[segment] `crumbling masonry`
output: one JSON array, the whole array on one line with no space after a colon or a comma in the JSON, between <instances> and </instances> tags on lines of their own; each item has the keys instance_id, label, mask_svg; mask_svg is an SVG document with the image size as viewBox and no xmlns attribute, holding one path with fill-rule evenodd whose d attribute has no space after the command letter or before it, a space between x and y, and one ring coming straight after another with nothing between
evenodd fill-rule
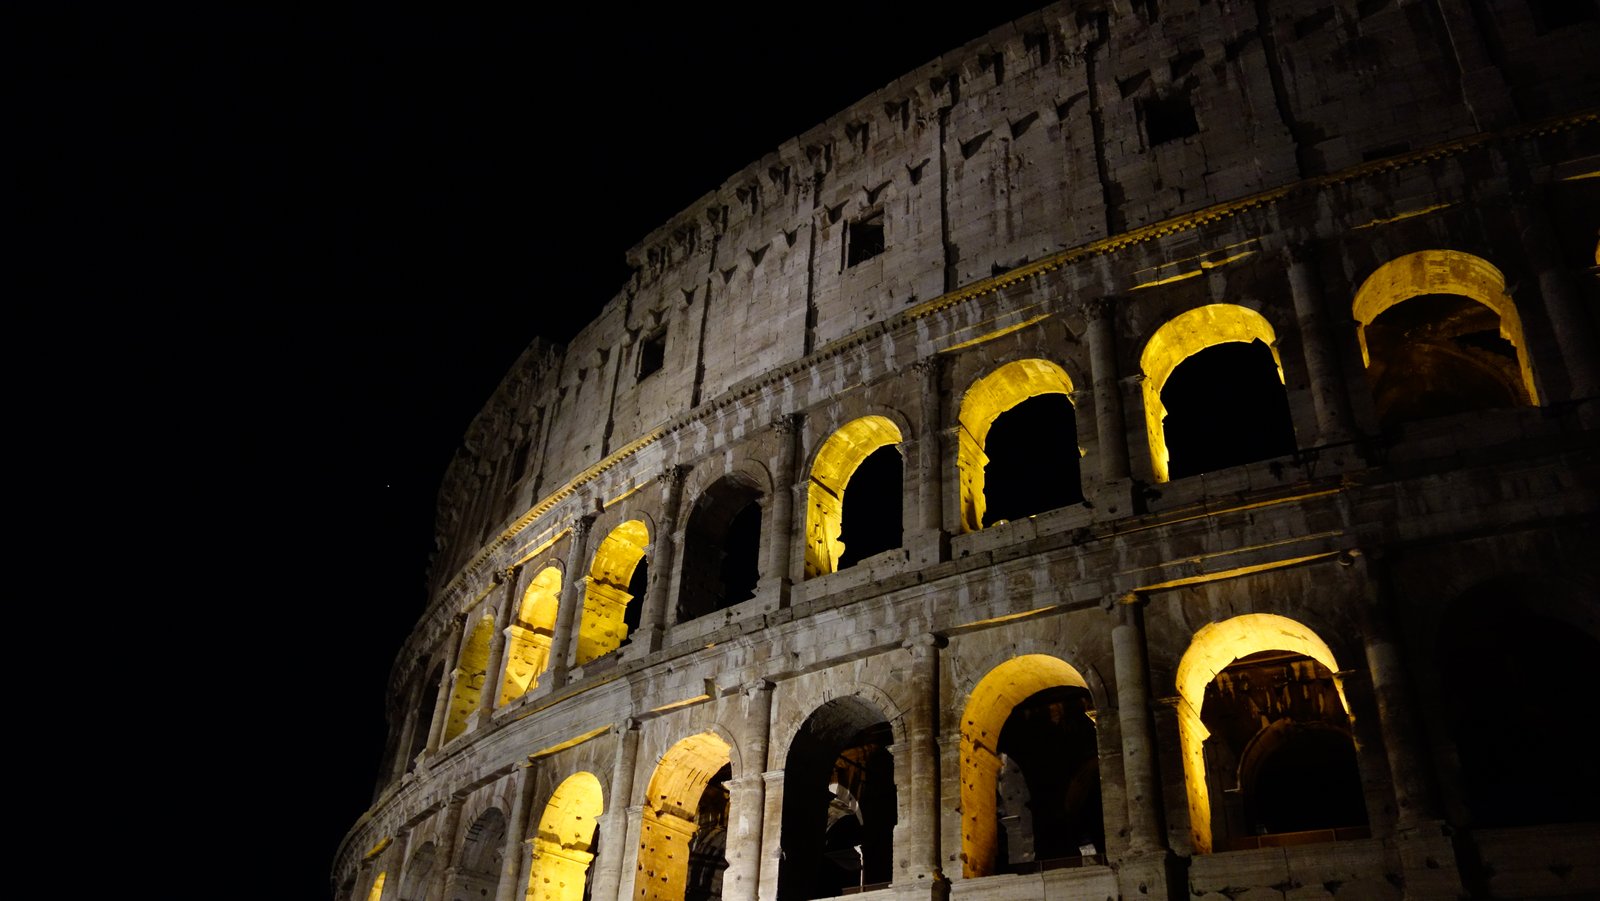
<instances>
[{"instance_id":1,"label":"crumbling masonry","mask_svg":"<svg viewBox=\"0 0 1600 901\"><path fill-rule=\"evenodd\" d=\"M925 65L743 170L631 250L632 281L568 347L534 342L474 423L441 491L431 602L393 667L390 742L374 803L341 845L332 876L341 901L755 901L862 893L877 898L1508 898L1600 895L1600 754L1589 744L1588 666L1600 656L1600 539L1596 527L1600 266L1600 18L1593 3L1549 0L1121 0L1054 5Z\"/></svg>"}]
</instances>

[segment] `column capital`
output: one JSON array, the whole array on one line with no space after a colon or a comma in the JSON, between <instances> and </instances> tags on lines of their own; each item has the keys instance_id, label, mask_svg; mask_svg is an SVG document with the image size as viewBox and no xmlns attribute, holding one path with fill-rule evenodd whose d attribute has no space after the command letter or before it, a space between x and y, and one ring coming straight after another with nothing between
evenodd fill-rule
<instances>
[{"instance_id":1,"label":"column capital","mask_svg":"<svg viewBox=\"0 0 1600 901\"><path fill-rule=\"evenodd\" d=\"M797 413L786 413L780 415L772 421L773 428L781 435L792 435L797 433L801 427L803 419L803 414Z\"/></svg>"},{"instance_id":2,"label":"column capital","mask_svg":"<svg viewBox=\"0 0 1600 901\"><path fill-rule=\"evenodd\" d=\"M924 376L932 374L937 374L942 364L942 358L937 354L920 358L911 364L911 368L918 373Z\"/></svg>"},{"instance_id":3,"label":"column capital","mask_svg":"<svg viewBox=\"0 0 1600 901\"><path fill-rule=\"evenodd\" d=\"M758 677L740 686L740 692L747 697L753 697L763 692L769 692L775 687L775 683L763 677Z\"/></svg>"},{"instance_id":4,"label":"column capital","mask_svg":"<svg viewBox=\"0 0 1600 901\"><path fill-rule=\"evenodd\" d=\"M630 715L613 725L612 731L620 736L630 732L638 732L640 725L640 720Z\"/></svg>"},{"instance_id":5,"label":"column capital","mask_svg":"<svg viewBox=\"0 0 1600 901\"><path fill-rule=\"evenodd\" d=\"M675 464L666 467L658 477L661 482L671 488L681 488L693 468L684 464Z\"/></svg>"},{"instance_id":6,"label":"column capital","mask_svg":"<svg viewBox=\"0 0 1600 901\"><path fill-rule=\"evenodd\" d=\"M1123 607L1143 605L1147 599L1143 593L1136 591L1117 591L1104 596L1101 606L1108 612L1114 612Z\"/></svg>"},{"instance_id":7,"label":"column capital","mask_svg":"<svg viewBox=\"0 0 1600 901\"><path fill-rule=\"evenodd\" d=\"M919 649L937 649L946 645L945 639L937 634L929 632L915 635L905 640L902 644L903 649L915 651Z\"/></svg>"},{"instance_id":8,"label":"column capital","mask_svg":"<svg viewBox=\"0 0 1600 901\"><path fill-rule=\"evenodd\" d=\"M1317 255L1317 249L1314 240L1307 238L1292 239L1278 252L1285 265L1310 265L1315 263Z\"/></svg>"},{"instance_id":9,"label":"column capital","mask_svg":"<svg viewBox=\"0 0 1600 901\"><path fill-rule=\"evenodd\" d=\"M1085 315L1092 319L1110 318L1114 315L1118 306L1126 300L1126 295L1112 293L1086 299L1081 302L1081 306Z\"/></svg>"}]
</instances>

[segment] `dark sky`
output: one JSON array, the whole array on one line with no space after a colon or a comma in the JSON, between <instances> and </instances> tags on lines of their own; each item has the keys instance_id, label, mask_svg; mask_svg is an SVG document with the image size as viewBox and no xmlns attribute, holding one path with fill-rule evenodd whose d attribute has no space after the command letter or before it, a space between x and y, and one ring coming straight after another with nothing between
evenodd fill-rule
<instances>
[{"instance_id":1,"label":"dark sky","mask_svg":"<svg viewBox=\"0 0 1600 901\"><path fill-rule=\"evenodd\" d=\"M324 897L336 843L369 803L383 740L383 701L389 665L426 602L424 583L435 489L459 437L512 361L536 334L565 341L624 284L626 249L751 161L908 70L1038 5L1006 1L938 11L925 4L822 2L802 5L611 8L408 15L387 7L323 12L108 11L67 24L42 67L51 171L62 174L55 199L24 211L70 258L54 263L60 297L94 301L95 350L114 362L102 381L129 474L118 490L156 516L133 530L137 566L162 574L172 647L153 670L198 690L183 725L234 736L233 744L173 775L188 797L245 791L255 807L239 818L273 824L271 865L256 866L262 897Z\"/></svg>"}]
</instances>

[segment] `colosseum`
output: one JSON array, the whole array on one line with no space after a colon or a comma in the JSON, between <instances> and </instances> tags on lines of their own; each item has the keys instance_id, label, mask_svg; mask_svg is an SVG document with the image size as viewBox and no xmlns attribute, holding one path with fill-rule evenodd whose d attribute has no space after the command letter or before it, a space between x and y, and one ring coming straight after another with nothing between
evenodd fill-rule
<instances>
[{"instance_id":1,"label":"colosseum","mask_svg":"<svg viewBox=\"0 0 1600 901\"><path fill-rule=\"evenodd\" d=\"M340 901L797 901L854 894L880 899L1317 899L1600 897L1600 762L1579 705L1600 652L1600 351L1600 14L1588 0L1113 0L1055 4L912 71L742 170L630 250L631 280L566 347L534 340L472 424L441 488L429 605L396 658L387 695L390 736L374 802L341 843L331 880Z\"/></svg>"}]
</instances>

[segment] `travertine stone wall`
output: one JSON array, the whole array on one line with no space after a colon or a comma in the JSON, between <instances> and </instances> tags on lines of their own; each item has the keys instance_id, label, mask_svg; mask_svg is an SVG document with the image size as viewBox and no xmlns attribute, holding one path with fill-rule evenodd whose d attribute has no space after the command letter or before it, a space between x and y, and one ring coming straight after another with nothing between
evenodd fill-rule
<instances>
[{"instance_id":1,"label":"travertine stone wall","mask_svg":"<svg viewBox=\"0 0 1600 901\"><path fill-rule=\"evenodd\" d=\"M534 342L473 424L441 487L432 602L395 661L389 705L393 733L374 804L345 840L332 874L339 898L433 898L582 896L681 898L694 787L729 766L724 897L778 899L786 851L806 844L784 832L790 750L871 721L887 724L894 777L891 883L874 897L1443 898L1595 895L1600 874L1579 852L1600 839L1594 815L1511 823L1491 809L1472 773L1486 750L1461 731L1458 698L1510 680L1488 659L1464 672L1450 624L1466 616L1503 625L1506 658L1555 673L1596 645L1597 360L1600 177L1600 21L1548 3L1370 0L1330 3L1137 2L1095 8L1058 3L928 63L753 163L629 251L635 277L567 347ZM1326 666L1345 711L1322 710L1317 725L1348 730L1365 824L1293 839L1247 833L1186 674L1264 651ZM1104 844L1059 865L1004 866L961 798L989 799L997 766L971 761L976 698L1011 697L985 678L1083 688L1093 703ZM1266 328L1293 432L1293 451L1169 480L1151 444L1152 366L1230 317ZM1423 311L1429 294L1460 294L1451 266L1489 271L1505 345L1420 314L1408 333L1469 361L1487 345L1526 380L1516 404L1472 404L1386 425L1351 304L1370 276L1399 260L1417 271L1399 306ZM985 458L1010 465L962 416L971 386L1019 361L1068 394L1078 430L1055 454L1079 456L1083 501L986 526L971 513ZM815 464L830 436L868 415L897 429L903 470L901 545L835 572L807 571ZM716 556L685 553L695 503L730 478L760 500L759 580L752 598L687 620L677 614L687 568ZM623 646L595 657L583 605L608 534L641 523L650 582L620 608L641 613ZM559 600L538 687L505 689L525 593L538 587ZM1558 754L1554 765L1515 766L1527 794L1591 798L1594 771ZM1567 720L1535 705L1539 723L1491 717L1485 729L1527 729L1549 748L1581 740ZM1000 377L978 405L1006 410L1035 390L1025 378ZM883 252L852 262L851 230L882 225ZM485 877L486 839L502 821L497 878ZM1541 662L1525 635L1546 634L1561 659ZM602 590L621 592L629 575L606 559ZM1426 380L1431 363L1399 361L1386 369ZM1231 384L1216 384L1206 403L1236 404Z\"/></svg>"}]
</instances>

